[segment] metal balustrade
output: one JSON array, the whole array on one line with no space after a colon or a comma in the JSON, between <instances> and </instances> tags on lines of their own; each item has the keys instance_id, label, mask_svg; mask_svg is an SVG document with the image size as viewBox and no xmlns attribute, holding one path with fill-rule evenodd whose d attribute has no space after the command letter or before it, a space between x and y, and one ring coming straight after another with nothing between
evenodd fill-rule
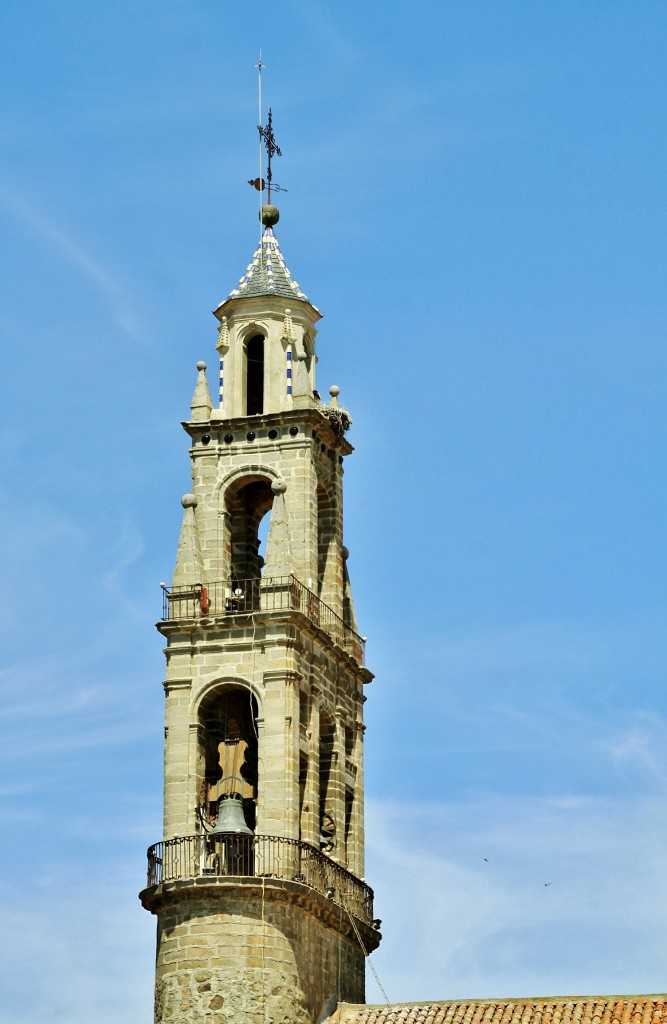
<instances>
[{"instance_id":1,"label":"metal balustrade","mask_svg":"<svg viewBox=\"0 0 667 1024\"><path fill-rule=\"evenodd\" d=\"M339 615L293 575L265 577L231 582L218 582L170 587L163 585L163 621L196 620L202 618L224 618L256 612L298 611L327 633L335 643L345 649L363 663L365 642Z\"/></svg>"},{"instance_id":2,"label":"metal balustrade","mask_svg":"<svg viewBox=\"0 0 667 1024\"><path fill-rule=\"evenodd\" d=\"M165 882L200 878L245 877L286 880L305 884L369 926L373 926L373 892L371 888L311 845L294 839L260 835L228 834L220 835L199 835L173 838L153 845L148 849L148 887Z\"/></svg>"}]
</instances>

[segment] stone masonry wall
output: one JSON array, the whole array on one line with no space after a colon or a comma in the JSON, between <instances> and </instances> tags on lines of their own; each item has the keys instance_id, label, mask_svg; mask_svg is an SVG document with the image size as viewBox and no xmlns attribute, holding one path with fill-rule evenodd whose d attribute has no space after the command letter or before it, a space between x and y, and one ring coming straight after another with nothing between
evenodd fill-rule
<instances>
[{"instance_id":1,"label":"stone masonry wall","mask_svg":"<svg viewBox=\"0 0 667 1024\"><path fill-rule=\"evenodd\" d=\"M337 908L324 906L321 897L295 896L293 885L267 881L263 892L261 885L171 883L143 893L144 904L158 914L155 1024L281 1024L314 1024L328 1015L339 1001L364 1002L364 956Z\"/></svg>"},{"instance_id":2,"label":"stone masonry wall","mask_svg":"<svg viewBox=\"0 0 667 1024\"><path fill-rule=\"evenodd\" d=\"M318 715L325 710L336 724L336 745L331 792L336 819L341 827L340 840L336 854L342 864L363 877L363 685L369 675L343 652L338 651L301 617L301 629L289 615L279 617L256 615L252 620L245 618L170 634L167 651L164 838L198 833L199 827L197 808L200 784L197 706L212 688L233 684L253 692L259 704L259 789L257 833L305 839L319 845L319 754ZM342 845L345 790L345 764L349 759L355 773L355 810L346 852ZM310 783L306 801L311 819L300 836L298 779L300 752L308 755ZM346 759L344 744L345 728L355 736L352 754ZM300 726L300 698L308 703L309 725Z\"/></svg>"}]
</instances>

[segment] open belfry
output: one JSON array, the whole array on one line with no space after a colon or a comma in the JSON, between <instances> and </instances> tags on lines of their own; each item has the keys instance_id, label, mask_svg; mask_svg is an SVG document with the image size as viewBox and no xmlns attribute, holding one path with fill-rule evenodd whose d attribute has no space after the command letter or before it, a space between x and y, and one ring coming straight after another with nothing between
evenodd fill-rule
<instances>
[{"instance_id":1,"label":"open belfry","mask_svg":"<svg viewBox=\"0 0 667 1024\"><path fill-rule=\"evenodd\" d=\"M148 887L140 894L143 905L157 916L155 1020L183 1024L241 1021L310 1024L328 1016L341 1001L364 1003L364 956L379 945L370 888L364 883L363 690L373 677L364 664L364 640L358 633L343 543L343 469L353 449L345 435L351 421L332 386L326 404L315 391L316 333L321 315L292 278L273 232L279 212L270 202L260 208L264 233L241 282L214 311L218 321L219 395L214 407L203 364L199 363L189 421L183 424L191 442L192 490L182 498L183 520L172 584L163 586L164 611L158 627L166 642L163 840L149 849ZM264 132L269 159L276 152L270 115ZM269 522L264 553L260 541L266 516Z\"/></svg>"}]
</instances>

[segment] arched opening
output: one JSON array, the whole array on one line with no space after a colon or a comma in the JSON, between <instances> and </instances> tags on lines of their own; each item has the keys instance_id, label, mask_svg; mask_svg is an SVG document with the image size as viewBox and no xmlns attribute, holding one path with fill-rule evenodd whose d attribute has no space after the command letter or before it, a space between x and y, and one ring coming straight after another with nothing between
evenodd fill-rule
<instances>
[{"instance_id":1,"label":"arched opening","mask_svg":"<svg viewBox=\"0 0 667 1024\"><path fill-rule=\"evenodd\" d=\"M259 594L259 585L264 559L260 551L262 542L266 543L270 517L266 517L273 504L273 494L269 480L265 478L252 477L242 479L227 493L226 502L228 516L231 587L231 594L237 596L239 602L236 610L249 610L255 607Z\"/></svg>"},{"instance_id":2,"label":"arched opening","mask_svg":"<svg viewBox=\"0 0 667 1024\"><path fill-rule=\"evenodd\" d=\"M207 830L215 826L221 799L232 796L240 801L245 822L251 830L255 830L258 777L257 701L250 691L238 686L228 686L214 691L203 700L199 709L199 729L198 766L200 783L199 788L199 800L203 825Z\"/></svg>"},{"instance_id":3,"label":"arched opening","mask_svg":"<svg viewBox=\"0 0 667 1024\"><path fill-rule=\"evenodd\" d=\"M264 337L258 334L251 337L246 343L246 415L262 415L264 408Z\"/></svg>"}]
</instances>

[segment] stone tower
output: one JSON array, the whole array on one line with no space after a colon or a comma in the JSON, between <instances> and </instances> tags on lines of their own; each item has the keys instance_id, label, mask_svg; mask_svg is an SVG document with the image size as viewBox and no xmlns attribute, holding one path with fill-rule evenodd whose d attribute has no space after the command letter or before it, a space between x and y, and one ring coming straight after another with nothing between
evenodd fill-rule
<instances>
[{"instance_id":1,"label":"stone tower","mask_svg":"<svg viewBox=\"0 0 667 1024\"><path fill-rule=\"evenodd\" d=\"M380 936L373 923L372 892L364 882L363 784L363 687L373 676L364 666L364 640L358 634L343 545L343 461L353 450L345 435L350 421L333 386L326 405L315 392L315 327L321 316L289 274L272 228L278 219L276 207L264 206L262 239L240 283L218 307L219 396L215 409L201 362L188 421L183 424L191 442L192 492L183 497L183 521L172 585L164 588L163 617L158 627L166 642L163 840L149 849L148 883L141 903L157 916L155 1021L173 1024L265 1024L310 1024L325 1019L339 1001L364 1002L364 955L377 947Z\"/></svg>"}]
</instances>

